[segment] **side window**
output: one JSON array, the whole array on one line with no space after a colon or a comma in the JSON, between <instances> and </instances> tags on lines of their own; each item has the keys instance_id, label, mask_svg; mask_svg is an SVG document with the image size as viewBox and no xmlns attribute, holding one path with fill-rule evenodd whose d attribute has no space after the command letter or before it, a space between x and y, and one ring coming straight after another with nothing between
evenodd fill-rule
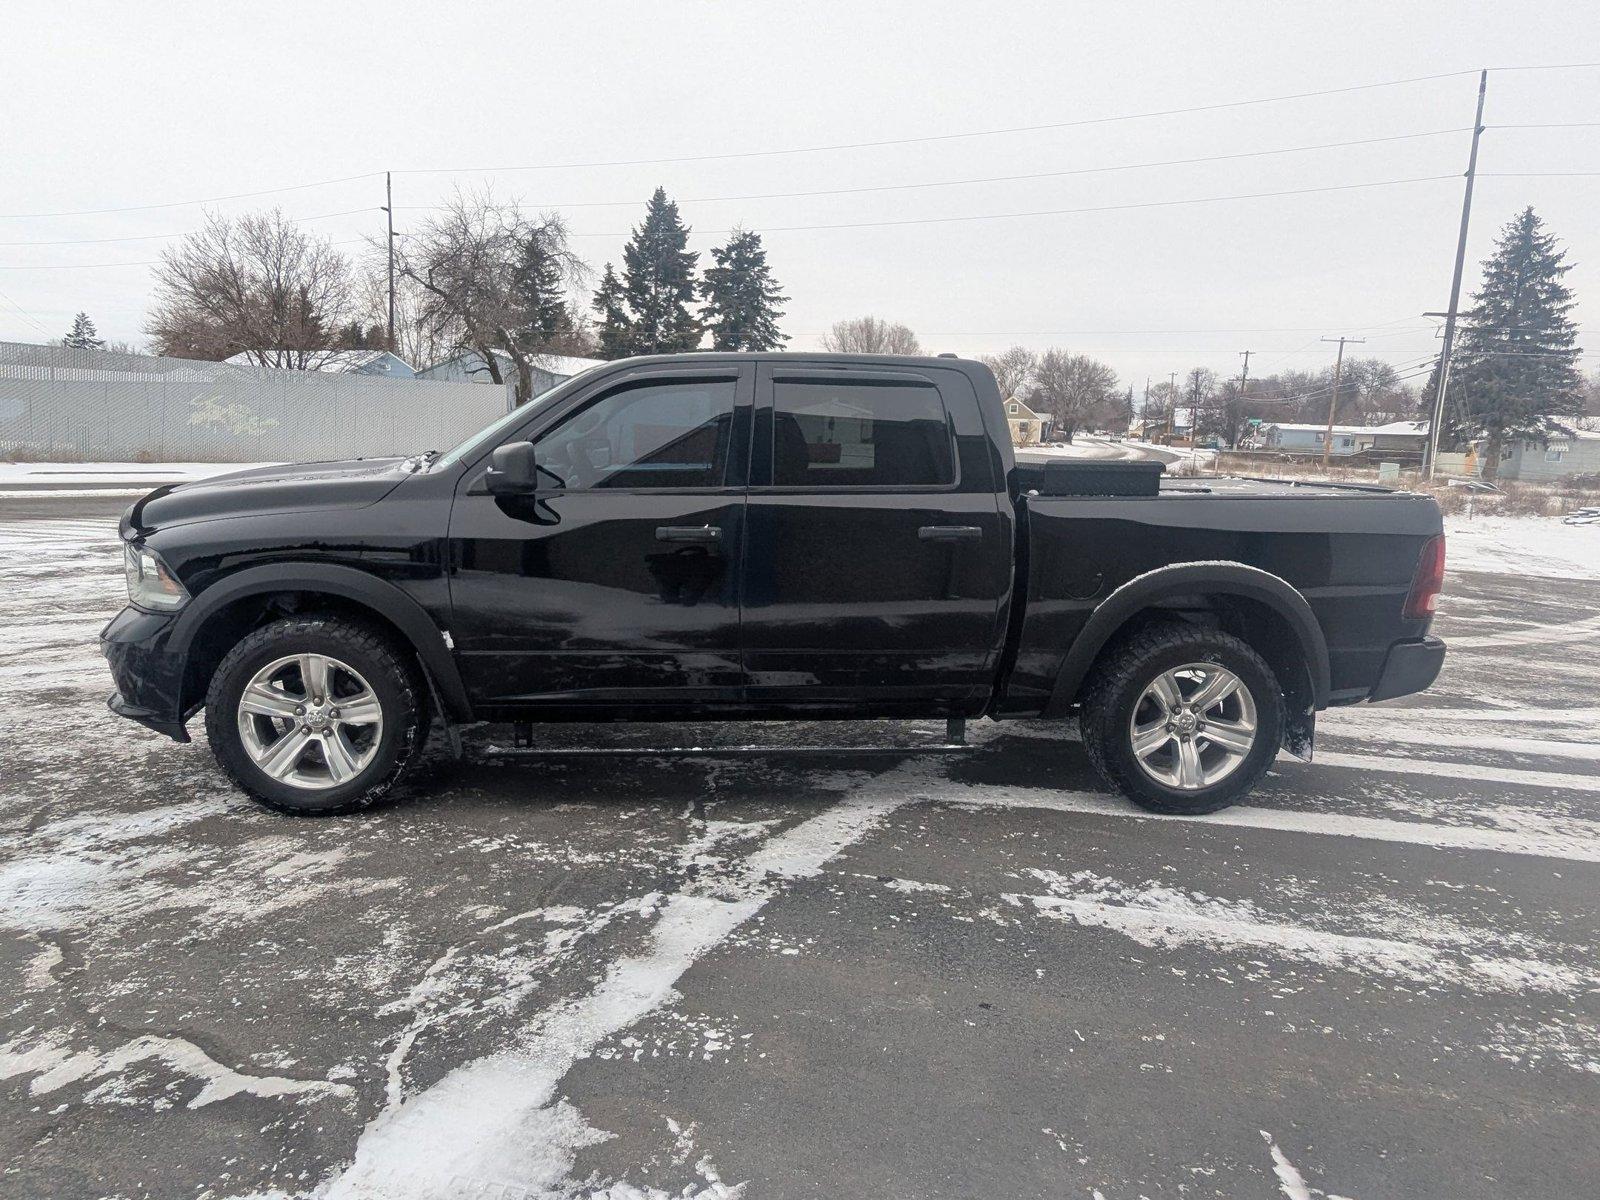
<instances>
[{"instance_id":1,"label":"side window","mask_svg":"<svg viewBox=\"0 0 1600 1200\"><path fill-rule=\"evenodd\" d=\"M953 447L948 420L939 392L931 383L804 380L776 380L774 387L773 444L773 483L778 486L834 487L944 486L955 482Z\"/></svg>"},{"instance_id":2,"label":"side window","mask_svg":"<svg viewBox=\"0 0 1600 1200\"><path fill-rule=\"evenodd\" d=\"M622 488L690 488L723 486L728 460L736 390L735 380L646 381L618 388L574 414L537 441L536 457L543 485L571 489Z\"/></svg>"}]
</instances>

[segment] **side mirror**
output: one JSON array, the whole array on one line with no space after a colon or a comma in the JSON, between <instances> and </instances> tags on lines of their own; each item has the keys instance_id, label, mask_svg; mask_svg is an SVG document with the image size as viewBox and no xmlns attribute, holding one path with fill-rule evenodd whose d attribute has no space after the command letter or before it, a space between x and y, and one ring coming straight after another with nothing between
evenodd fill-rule
<instances>
[{"instance_id":1,"label":"side mirror","mask_svg":"<svg viewBox=\"0 0 1600 1200\"><path fill-rule=\"evenodd\" d=\"M524 441L505 444L494 450L490 457L490 464L484 478L484 485L490 494L516 494L532 492L537 488L537 469L534 443Z\"/></svg>"}]
</instances>

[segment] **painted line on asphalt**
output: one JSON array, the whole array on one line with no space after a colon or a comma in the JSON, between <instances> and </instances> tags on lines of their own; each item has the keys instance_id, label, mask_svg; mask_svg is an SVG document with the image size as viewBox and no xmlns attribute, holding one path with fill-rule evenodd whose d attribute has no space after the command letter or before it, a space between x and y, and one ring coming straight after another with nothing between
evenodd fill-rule
<instances>
[{"instance_id":1,"label":"painted line on asphalt","mask_svg":"<svg viewBox=\"0 0 1600 1200\"><path fill-rule=\"evenodd\" d=\"M1351 838L1452 850L1485 851L1585 862L1600 862L1600 832L1587 833L1582 828L1551 823L1544 831L1494 829L1397 820L1337 813L1239 806L1204 815L1157 814L1133 807L1131 803L1108 794L1085 792L1007 792L991 787L971 787L962 792L930 795L919 798L952 806L1025 808L1141 820L1186 822L1209 826Z\"/></svg>"},{"instance_id":2,"label":"painted line on asphalt","mask_svg":"<svg viewBox=\"0 0 1600 1200\"><path fill-rule=\"evenodd\" d=\"M1397 743L1412 746L1429 746L1486 750L1538 757L1564 758L1600 764L1600 745L1595 742L1452 733L1408 728L1391 723L1386 724L1361 722L1352 724L1341 721L1330 725L1319 722L1318 737L1334 737L1369 744ZM1319 751L1317 760L1324 756Z\"/></svg>"},{"instance_id":3,"label":"painted line on asphalt","mask_svg":"<svg viewBox=\"0 0 1600 1200\"><path fill-rule=\"evenodd\" d=\"M1600 793L1600 776L1499 767L1432 760L1418 760L1330 751L1316 751L1312 764L1347 769L1497 783L1517 786Z\"/></svg>"}]
</instances>

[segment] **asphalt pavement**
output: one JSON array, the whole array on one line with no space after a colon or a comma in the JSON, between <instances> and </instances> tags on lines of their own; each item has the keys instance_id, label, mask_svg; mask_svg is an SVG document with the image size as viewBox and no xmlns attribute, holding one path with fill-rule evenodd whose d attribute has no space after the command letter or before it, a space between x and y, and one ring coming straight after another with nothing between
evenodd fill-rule
<instances>
[{"instance_id":1,"label":"asphalt pavement","mask_svg":"<svg viewBox=\"0 0 1600 1200\"><path fill-rule=\"evenodd\" d=\"M123 602L113 498L0 499L0 1128L0 1197L830 1197L1564 1198L1600 1193L1600 688L1590 665L1600 605L1593 582L1452 572L1436 630L1454 645L1438 685L1422 697L1324 715L1315 764L1282 759L1248 804L1202 819L1151 818L1101 789L1068 725L978 724L970 751L945 755L867 753L866 747L938 740L935 725L564 727L539 737L547 749L749 742L862 746L825 757L781 750L747 758L551 756L515 763L482 758L497 730L476 731L468 763L435 752L408 798L349 819L295 820L263 810L229 788L203 740L182 747L107 714L95 633Z\"/></svg>"}]
</instances>

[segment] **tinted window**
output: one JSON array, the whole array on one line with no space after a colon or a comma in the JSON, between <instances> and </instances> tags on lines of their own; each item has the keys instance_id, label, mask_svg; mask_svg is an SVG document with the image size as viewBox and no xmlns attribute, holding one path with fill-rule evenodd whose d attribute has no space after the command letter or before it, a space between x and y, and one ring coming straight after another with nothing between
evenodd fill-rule
<instances>
[{"instance_id":1,"label":"tinted window","mask_svg":"<svg viewBox=\"0 0 1600 1200\"><path fill-rule=\"evenodd\" d=\"M735 381L731 380L647 382L619 388L577 413L538 440L537 456L543 486L573 488L685 488L722 486L725 476L735 401Z\"/></svg>"},{"instance_id":2,"label":"tinted window","mask_svg":"<svg viewBox=\"0 0 1600 1200\"><path fill-rule=\"evenodd\" d=\"M934 486L954 483L953 456L948 422L939 393L932 384L777 380L775 386L773 439L774 483L779 486Z\"/></svg>"}]
</instances>

